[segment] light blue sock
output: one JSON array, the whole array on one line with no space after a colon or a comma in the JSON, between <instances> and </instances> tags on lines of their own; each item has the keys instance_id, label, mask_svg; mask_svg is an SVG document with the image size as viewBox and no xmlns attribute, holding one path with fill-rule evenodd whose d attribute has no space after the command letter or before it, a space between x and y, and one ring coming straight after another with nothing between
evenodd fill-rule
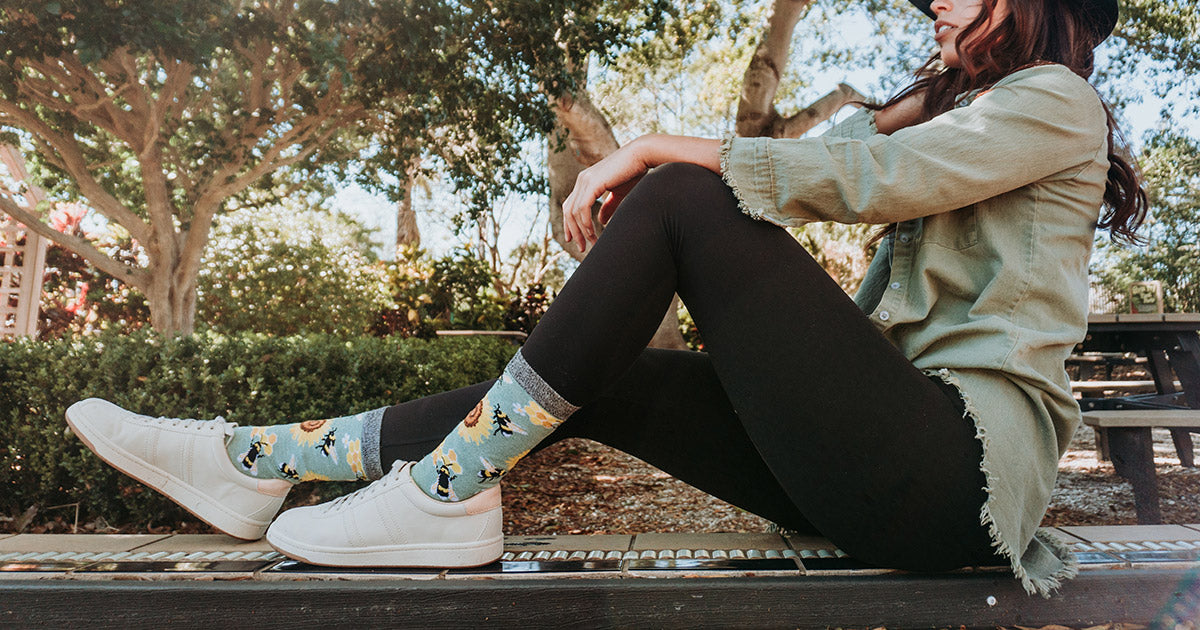
<instances>
[{"instance_id":1,"label":"light blue sock","mask_svg":"<svg viewBox=\"0 0 1200 630\"><path fill-rule=\"evenodd\" d=\"M536 445L578 409L560 396L532 370L518 351L499 378L481 401L436 449L413 466L411 474L418 486L430 496L445 501L459 501L498 484L501 477Z\"/></svg>"},{"instance_id":2,"label":"light blue sock","mask_svg":"<svg viewBox=\"0 0 1200 630\"><path fill-rule=\"evenodd\" d=\"M381 408L351 416L281 425L246 427L238 426L226 444L228 455L238 470L252 477L285 479L296 483L313 480L331 480L346 481L376 479L382 476L379 455L380 423L385 409Z\"/></svg>"}]
</instances>

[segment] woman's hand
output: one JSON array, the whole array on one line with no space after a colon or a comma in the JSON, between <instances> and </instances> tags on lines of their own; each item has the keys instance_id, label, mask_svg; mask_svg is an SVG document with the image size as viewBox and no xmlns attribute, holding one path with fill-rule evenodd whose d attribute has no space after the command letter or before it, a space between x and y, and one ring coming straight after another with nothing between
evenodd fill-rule
<instances>
[{"instance_id":1,"label":"woman's hand","mask_svg":"<svg viewBox=\"0 0 1200 630\"><path fill-rule=\"evenodd\" d=\"M582 253L590 242L595 242L597 238L592 220L591 209L596 200L608 193L598 213L598 221L602 226L610 219L623 199L649 169L670 162L685 162L702 166L720 174L719 156L721 143L717 140L657 134L640 137L580 173L573 190L563 204L563 226L567 241L576 243Z\"/></svg>"},{"instance_id":2,"label":"woman's hand","mask_svg":"<svg viewBox=\"0 0 1200 630\"><path fill-rule=\"evenodd\" d=\"M639 154L639 139L621 148L590 167L580 172L572 191L563 204L563 226L567 242L575 242L582 253L590 243L594 243L597 238L592 219L592 207L596 200L607 193L608 197L602 204L598 218L601 225L607 222L623 199L649 167Z\"/></svg>"}]
</instances>

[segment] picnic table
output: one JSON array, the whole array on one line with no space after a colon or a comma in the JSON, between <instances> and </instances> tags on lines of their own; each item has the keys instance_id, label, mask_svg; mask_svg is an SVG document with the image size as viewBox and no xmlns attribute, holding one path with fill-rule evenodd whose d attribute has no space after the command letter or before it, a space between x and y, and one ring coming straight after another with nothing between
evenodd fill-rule
<instances>
[{"instance_id":1,"label":"picnic table","mask_svg":"<svg viewBox=\"0 0 1200 630\"><path fill-rule=\"evenodd\" d=\"M1134 353L1146 357L1155 392L1111 398L1084 398L1080 401L1086 424L1096 429L1098 449L1103 460L1111 458L1118 473L1132 482L1139 523L1161 523L1150 431L1152 427L1165 427L1169 429L1182 466L1194 467L1192 433L1200 430L1200 356L1200 314L1094 314L1090 316L1087 337L1075 349L1076 353Z\"/></svg>"},{"instance_id":2,"label":"picnic table","mask_svg":"<svg viewBox=\"0 0 1200 630\"><path fill-rule=\"evenodd\" d=\"M1187 408L1200 409L1200 313L1170 313L1166 314L1093 314L1089 316L1087 337L1075 349L1075 353L1102 352L1136 353L1147 358L1148 369L1154 381L1156 392L1152 394L1109 399L1086 399L1081 404L1086 410ZM1174 384L1179 380L1179 388Z\"/></svg>"}]
</instances>

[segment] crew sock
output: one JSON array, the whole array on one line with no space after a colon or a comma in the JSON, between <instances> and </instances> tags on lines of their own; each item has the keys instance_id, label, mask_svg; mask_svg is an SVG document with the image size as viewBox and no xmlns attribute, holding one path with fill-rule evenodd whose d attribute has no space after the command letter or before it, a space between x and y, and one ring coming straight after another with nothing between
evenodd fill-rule
<instances>
[{"instance_id":1,"label":"crew sock","mask_svg":"<svg viewBox=\"0 0 1200 630\"><path fill-rule=\"evenodd\" d=\"M431 497L444 501L459 501L498 484L501 477L536 445L578 409L560 396L528 365L519 350L494 385L459 425L428 455L414 465L410 473L418 486Z\"/></svg>"},{"instance_id":2,"label":"crew sock","mask_svg":"<svg viewBox=\"0 0 1200 630\"><path fill-rule=\"evenodd\" d=\"M383 408L355 415L283 425L236 427L226 444L228 454L235 467L244 474L261 479L274 478L283 479L296 483L315 480L353 481L380 478L382 473L379 457L379 437Z\"/></svg>"}]
</instances>

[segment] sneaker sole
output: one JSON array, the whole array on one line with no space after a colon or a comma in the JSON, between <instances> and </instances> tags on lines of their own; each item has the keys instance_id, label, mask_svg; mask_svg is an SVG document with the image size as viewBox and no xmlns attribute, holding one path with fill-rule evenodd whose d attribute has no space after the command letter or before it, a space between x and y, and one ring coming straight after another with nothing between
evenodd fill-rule
<instances>
[{"instance_id":1,"label":"sneaker sole","mask_svg":"<svg viewBox=\"0 0 1200 630\"><path fill-rule=\"evenodd\" d=\"M331 548L314 548L279 534L268 531L266 540L270 546L283 555L313 565L343 567L466 568L487 565L499 559L503 552L504 537L466 543L420 544L345 549Z\"/></svg>"},{"instance_id":2,"label":"sneaker sole","mask_svg":"<svg viewBox=\"0 0 1200 630\"><path fill-rule=\"evenodd\" d=\"M101 436L93 440L87 435L86 424L72 418L69 408L66 417L67 423L79 439L98 457L124 474L157 491L205 523L234 538L251 541L261 539L270 523L259 525L247 522L228 512L220 505L212 501L178 478L165 472L148 466L119 447L110 443ZM154 477L163 477L167 480L160 484L148 480Z\"/></svg>"}]
</instances>

